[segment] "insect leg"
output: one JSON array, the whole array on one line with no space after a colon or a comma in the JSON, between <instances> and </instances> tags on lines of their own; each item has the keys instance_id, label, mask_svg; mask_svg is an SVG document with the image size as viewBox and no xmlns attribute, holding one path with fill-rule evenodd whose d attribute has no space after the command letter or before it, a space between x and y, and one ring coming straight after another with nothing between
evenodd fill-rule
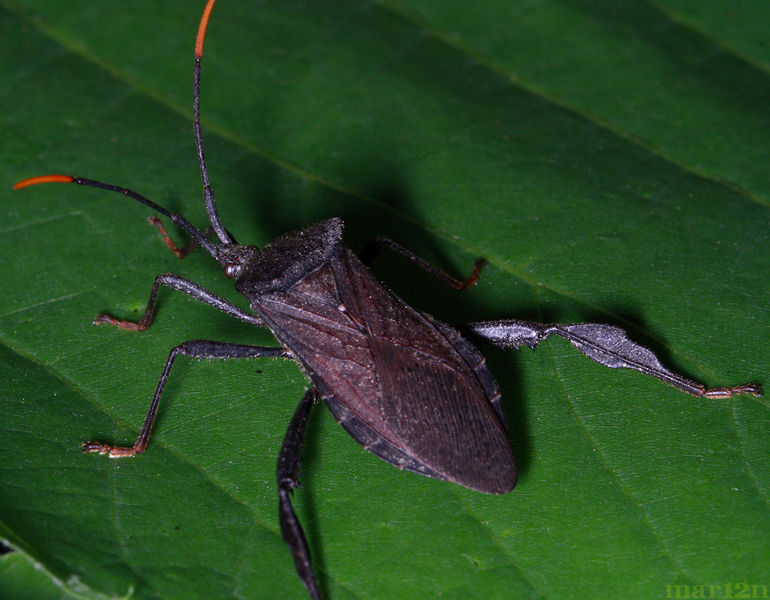
<instances>
[{"instance_id":1,"label":"insect leg","mask_svg":"<svg viewBox=\"0 0 770 600\"><path fill-rule=\"evenodd\" d=\"M190 242L185 245L180 247L174 242L157 216L153 215L148 217L147 218L148 222L156 228L159 232L163 242L177 257L181 259L185 257L199 245L197 240L193 238ZM202 232L204 236L208 236L211 231L211 226Z\"/></svg>"},{"instance_id":2,"label":"insect leg","mask_svg":"<svg viewBox=\"0 0 770 600\"><path fill-rule=\"evenodd\" d=\"M290 496L299 483L299 474L302 446L309 414L317 398L317 391L313 388L306 392L297 408L288 428L278 460L277 475L279 498L279 520L283 538L293 555L297 572L313 600L321 600L320 591L312 569L308 545L301 525L293 509Z\"/></svg>"},{"instance_id":3,"label":"insect leg","mask_svg":"<svg viewBox=\"0 0 770 600\"><path fill-rule=\"evenodd\" d=\"M581 352L598 363L610 368L629 368L654 377L685 392L698 397L726 398L745 393L762 396L761 385L750 383L729 387L707 388L703 385L664 368L652 351L630 340L623 329L606 324L582 323L572 325L550 324L542 324L516 320L503 320L501 321L470 323L467 328L476 335L502 348L511 347L518 349L525 345L532 349L541 341L553 333L566 339Z\"/></svg>"},{"instance_id":4,"label":"insect leg","mask_svg":"<svg viewBox=\"0 0 770 600\"><path fill-rule=\"evenodd\" d=\"M384 237L377 237L370 241L361 254L361 259L365 264L369 264L376 253L382 247L386 247L406 258L452 288L459 291L471 286L477 283L481 269L487 264L485 259L480 259L476 260L473 270L469 276L463 281L458 280L428 262L392 240Z\"/></svg>"},{"instance_id":5,"label":"insect leg","mask_svg":"<svg viewBox=\"0 0 770 600\"><path fill-rule=\"evenodd\" d=\"M82 445L82 451L86 453L95 452L101 454L108 454L112 458L131 457L146 450L162 393L176 357L180 354L199 359L226 359L276 357L288 357L283 348L276 348L245 345L204 340L186 341L175 347L170 351L160 378L157 385L150 407L139 436L132 447L125 447L105 445L99 442L87 442Z\"/></svg>"},{"instance_id":6,"label":"insect leg","mask_svg":"<svg viewBox=\"0 0 770 600\"><path fill-rule=\"evenodd\" d=\"M146 330L151 324L156 303L159 286L163 285L179 291L234 317L258 326L264 326L260 318L246 312L195 283L178 275L171 273L157 275L153 284L145 312L141 319L137 322L129 320L120 320L105 314L98 314L93 322L95 325L108 324L124 329L138 331Z\"/></svg>"}]
</instances>

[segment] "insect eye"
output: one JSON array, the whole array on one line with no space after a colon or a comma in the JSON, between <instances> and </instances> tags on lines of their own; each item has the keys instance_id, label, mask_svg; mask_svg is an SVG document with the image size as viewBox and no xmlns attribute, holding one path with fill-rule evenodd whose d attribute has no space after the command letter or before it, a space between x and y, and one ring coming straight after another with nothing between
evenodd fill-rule
<instances>
[{"instance_id":1,"label":"insect eye","mask_svg":"<svg viewBox=\"0 0 770 600\"><path fill-rule=\"evenodd\" d=\"M227 263L224 267L224 272L227 277L233 279L237 277L240 273L242 269L241 265L237 263Z\"/></svg>"}]
</instances>

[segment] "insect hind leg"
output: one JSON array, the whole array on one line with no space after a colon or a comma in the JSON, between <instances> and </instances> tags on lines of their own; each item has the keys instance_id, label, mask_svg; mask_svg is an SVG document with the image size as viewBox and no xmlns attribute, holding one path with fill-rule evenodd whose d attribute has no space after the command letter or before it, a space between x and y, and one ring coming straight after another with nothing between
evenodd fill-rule
<instances>
[{"instance_id":1,"label":"insect hind leg","mask_svg":"<svg viewBox=\"0 0 770 600\"><path fill-rule=\"evenodd\" d=\"M623 329L611 325L594 323L560 324L546 324L510 319L497 321L471 323L466 328L473 334L502 348L512 347L516 349L526 346L532 348L552 334L563 337L582 353L607 368L628 368L653 377L696 397L717 398L729 398L741 394L749 394L758 397L762 396L762 387L751 382L735 386L708 388L704 385L665 368L651 350L632 341Z\"/></svg>"},{"instance_id":2,"label":"insect hind leg","mask_svg":"<svg viewBox=\"0 0 770 600\"><path fill-rule=\"evenodd\" d=\"M291 503L291 495L294 489L299 486L299 474L302 449L309 413L317 399L317 391L313 388L306 392L296 410L287 430L278 460L277 473L279 500L279 518L282 535L294 558L296 570L313 600L321 600L320 590L312 568L309 549L304 532Z\"/></svg>"}]
</instances>

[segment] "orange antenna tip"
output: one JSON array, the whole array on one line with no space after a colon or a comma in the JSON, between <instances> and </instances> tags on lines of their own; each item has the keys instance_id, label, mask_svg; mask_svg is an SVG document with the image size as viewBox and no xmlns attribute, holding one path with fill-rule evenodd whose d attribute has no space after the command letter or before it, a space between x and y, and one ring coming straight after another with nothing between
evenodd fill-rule
<instances>
[{"instance_id":1,"label":"orange antenna tip","mask_svg":"<svg viewBox=\"0 0 770 600\"><path fill-rule=\"evenodd\" d=\"M201 19L196 39L195 54L196 59L200 59L202 57L204 41L207 27L211 12L216 1L217 0L208 0Z\"/></svg>"},{"instance_id":2,"label":"orange antenna tip","mask_svg":"<svg viewBox=\"0 0 770 600\"><path fill-rule=\"evenodd\" d=\"M13 186L13 190L21 189L33 185L45 183L53 183L57 182L64 183L70 183L74 182L74 178L72 176L64 175L45 175L33 177L20 181Z\"/></svg>"}]
</instances>

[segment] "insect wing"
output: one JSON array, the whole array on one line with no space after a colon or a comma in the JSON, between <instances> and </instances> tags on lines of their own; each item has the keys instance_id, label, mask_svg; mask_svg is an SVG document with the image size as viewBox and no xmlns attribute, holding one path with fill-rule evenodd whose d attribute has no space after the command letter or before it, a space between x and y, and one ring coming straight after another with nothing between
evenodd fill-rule
<instances>
[{"instance_id":1,"label":"insect wing","mask_svg":"<svg viewBox=\"0 0 770 600\"><path fill-rule=\"evenodd\" d=\"M474 351L472 355L460 352L456 343L447 336L448 331L459 337L455 331L414 310L379 284L351 253L347 264L357 274L349 280L358 282L353 291L357 297L362 320L366 324L379 390L377 397L382 417L387 426L412 455L447 479L476 490L492 493L505 493L514 487L516 477L515 464L506 429L492 405L476 371L476 365L468 362L469 357L485 369L481 355Z\"/></svg>"},{"instance_id":2,"label":"insect wing","mask_svg":"<svg viewBox=\"0 0 770 600\"><path fill-rule=\"evenodd\" d=\"M293 351L338 419L357 441L391 464L489 493L505 493L513 487L516 476L515 463L505 429L473 367L447 336L448 326L439 327L382 287L354 255L340 246L337 256L295 282L288 289L261 296L254 307L265 317L277 338ZM474 352L473 358L481 362L481 356Z\"/></svg>"}]
</instances>

